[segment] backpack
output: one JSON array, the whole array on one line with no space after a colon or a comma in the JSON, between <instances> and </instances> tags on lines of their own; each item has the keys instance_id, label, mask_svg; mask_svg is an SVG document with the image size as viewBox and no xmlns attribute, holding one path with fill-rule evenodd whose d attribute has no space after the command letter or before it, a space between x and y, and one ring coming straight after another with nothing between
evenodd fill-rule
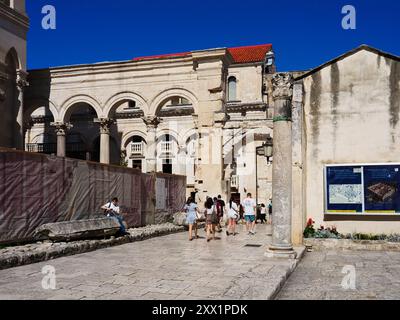
<instances>
[{"instance_id":1,"label":"backpack","mask_svg":"<svg viewBox=\"0 0 400 320\"><path fill-rule=\"evenodd\" d=\"M220 216L222 215L222 205L220 201L218 199L216 206L217 215Z\"/></svg>"}]
</instances>

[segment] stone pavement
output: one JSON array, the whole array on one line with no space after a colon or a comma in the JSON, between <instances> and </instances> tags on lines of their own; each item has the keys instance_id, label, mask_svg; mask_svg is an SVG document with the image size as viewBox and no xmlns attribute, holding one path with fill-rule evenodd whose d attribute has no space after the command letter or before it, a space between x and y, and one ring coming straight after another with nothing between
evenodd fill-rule
<instances>
[{"instance_id":1,"label":"stone pavement","mask_svg":"<svg viewBox=\"0 0 400 320\"><path fill-rule=\"evenodd\" d=\"M266 246L271 239L267 234L271 232L269 227L259 225L257 236L249 236L244 231L244 226L240 226L238 236L228 238L225 234L221 234L221 240L207 243L205 238L189 242L187 233L174 234L96 251L49 261L0 271L0 299L139 299L144 300L163 299L167 300L226 299L272 299L296 265L297 261L268 259L264 257ZM47 265L54 266L56 274L56 290L43 290L42 285L42 268ZM253 245L261 245L261 247L244 247L248 244ZM204 237L204 230L199 233Z\"/></svg>"},{"instance_id":2,"label":"stone pavement","mask_svg":"<svg viewBox=\"0 0 400 320\"><path fill-rule=\"evenodd\" d=\"M8 247L0 249L0 270L49 260L53 259L92 251L137 241L141 241L158 236L185 231L185 227L173 225L172 223L161 224L129 229L129 235L117 238L113 237L102 239L82 240L67 242L40 241L36 243L18 246Z\"/></svg>"},{"instance_id":3,"label":"stone pavement","mask_svg":"<svg viewBox=\"0 0 400 320\"><path fill-rule=\"evenodd\" d=\"M352 251L339 251L331 250L329 251L315 251L311 253L307 253L295 271L291 276L276 299L305 300L373 300L400 299L400 252L392 252ZM344 290L341 284L346 274L341 272L345 266L355 266L355 286L356 290Z\"/></svg>"}]
</instances>

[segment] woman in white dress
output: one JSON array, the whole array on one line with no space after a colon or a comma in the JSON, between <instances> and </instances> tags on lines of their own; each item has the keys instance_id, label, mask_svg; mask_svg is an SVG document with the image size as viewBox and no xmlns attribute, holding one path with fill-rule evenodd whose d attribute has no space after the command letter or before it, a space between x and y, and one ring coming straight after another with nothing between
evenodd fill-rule
<instances>
[{"instance_id":1,"label":"woman in white dress","mask_svg":"<svg viewBox=\"0 0 400 320\"><path fill-rule=\"evenodd\" d=\"M232 198L231 198L229 202L228 221L228 227L226 232L227 236L234 235L232 236L236 236L237 235L236 230L236 223L240 216L239 209L239 207Z\"/></svg>"},{"instance_id":2,"label":"woman in white dress","mask_svg":"<svg viewBox=\"0 0 400 320\"><path fill-rule=\"evenodd\" d=\"M198 239L197 220L197 214L199 211L198 207L194 200L190 196L189 198L184 208L184 209L187 213L187 217L186 221L189 226L189 241L193 241L192 233L193 235L193 228L195 235L195 239Z\"/></svg>"}]
</instances>

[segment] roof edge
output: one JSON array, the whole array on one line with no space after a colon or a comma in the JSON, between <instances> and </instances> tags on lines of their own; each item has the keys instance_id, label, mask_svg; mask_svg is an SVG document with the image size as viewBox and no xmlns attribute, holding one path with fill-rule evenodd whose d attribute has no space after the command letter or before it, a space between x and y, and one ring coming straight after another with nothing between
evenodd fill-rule
<instances>
[{"instance_id":1,"label":"roof edge","mask_svg":"<svg viewBox=\"0 0 400 320\"><path fill-rule=\"evenodd\" d=\"M312 69L306 73L294 79L294 81L298 81L303 79L333 64L357 53L364 50L389 58L396 61L400 61L400 56L395 55L378 49L374 47L364 44L363 44L351 50L317 67Z\"/></svg>"}]
</instances>

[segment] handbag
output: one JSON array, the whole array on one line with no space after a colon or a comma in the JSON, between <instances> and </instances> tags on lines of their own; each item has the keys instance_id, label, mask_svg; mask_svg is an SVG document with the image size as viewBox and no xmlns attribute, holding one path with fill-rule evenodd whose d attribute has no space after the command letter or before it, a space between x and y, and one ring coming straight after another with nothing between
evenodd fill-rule
<instances>
[{"instance_id":1,"label":"handbag","mask_svg":"<svg viewBox=\"0 0 400 320\"><path fill-rule=\"evenodd\" d=\"M197 221L205 221L206 219L206 217L204 213L201 213L196 211L196 215Z\"/></svg>"}]
</instances>

